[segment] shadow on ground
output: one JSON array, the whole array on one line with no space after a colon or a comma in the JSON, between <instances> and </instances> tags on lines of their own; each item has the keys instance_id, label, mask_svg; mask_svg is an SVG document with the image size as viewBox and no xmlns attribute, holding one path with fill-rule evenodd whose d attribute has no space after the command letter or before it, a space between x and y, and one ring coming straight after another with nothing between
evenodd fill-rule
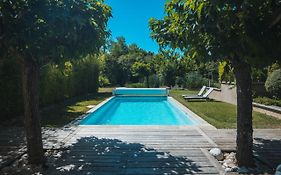
<instances>
[{"instance_id":1,"label":"shadow on ground","mask_svg":"<svg viewBox=\"0 0 281 175\"><path fill-rule=\"evenodd\" d=\"M275 169L280 163L281 165L281 140L275 139L269 139L259 138L255 138L254 149L257 153L259 155L264 159L265 159L268 164L269 164L270 168Z\"/></svg>"},{"instance_id":2,"label":"shadow on ground","mask_svg":"<svg viewBox=\"0 0 281 175\"><path fill-rule=\"evenodd\" d=\"M69 149L50 158L49 163L51 166L43 174L76 174L83 175L100 174L104 175L125 174L139 175L152 174L154 175L159 174L193 174L202 173L203 169L209 167L201 167L191 160L182 156L174 156L166 152L163 152L147 148L143 145L138 143L127 143L117 139L108 139L104 138L100 139L95 137L86 137L79 139Z\"/></svg>"},{"instance_id":3,"label":"shadow on ground","mask_svg":"<svg viewBox=\"0 0 281 175\"><path fill-rule=\"evenodd\" d=\"M52 127L61 127L65 125L71 121L82 115L88 110L90 110L85 106L90 105L95 105L101 102L112 95L112 93L108 92L100 92L96 94L90 94L78 97L61 102L47 107L41 110L40 115L41 115L42 123L43 126Z\"/></svg>"}]
</instances>

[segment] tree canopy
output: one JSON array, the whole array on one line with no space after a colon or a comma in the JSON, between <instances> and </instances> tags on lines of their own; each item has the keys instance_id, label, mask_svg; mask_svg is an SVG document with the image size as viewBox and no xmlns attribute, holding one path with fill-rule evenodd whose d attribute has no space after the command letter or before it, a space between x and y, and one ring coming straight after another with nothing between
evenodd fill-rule
<instances>
[{"instance_id":1,"label":"tree canopy","mask_svg":"<svg viewBox=\"0 0 281 175\"><path fill-rule=\"evenodd\" d=\"M78 57L82 54L96 53L105 42L105 39L109 34L106 28L109 17L111 17L111 8L103 3L103 0L78 0L74 1L70 0L59 0L55 1L51 0L5 0L0 2L0 22L1 28L0 32L1 54L11 54L26 55L30 56L39 63L42 64L49 61L57 61L62 58L71 58Z\"/></svg>"},{"instance_id":2,"label":"tree canopy","mask_svg":"<svg viewBox=\"0 0 281 175\"><path fill-rule=\"evenodd\" d=\"M0 59L10 57L14 57L21 62L22 72L22 81L24 108L24 119L27 142L27 150L29 163L34 164L44 164L45 161L42 140L39 112L39 67L50 62L57 62L63 59L67 59L80 58L80 56L98 52L101 46L105 44L106 39L109 34L107 27L108 20L111 16L111 8L104 4L104 0L2 0L0 3Z\"/></svg>"},{"instance_id":3,"label":"tree canopy","mask_svg":"<svg viewBox=\"0 0 281 175\"><path fill-rule=\"evenodd\" d=\"M165 9L166 14L163 20L150 19L150 27L152 31L151 35L163 48L179 48L192 58L223 60L228 60L234 68L234 73L236 78L237 90L237 156L238 166L254 166L252 147L253 143L252 126L252 110L251 69L253 65L259 66L263 66L281 59L281 31L280 14L279 10L281 6L280 1L271 0L261 1L256 0L234 1L229 0L225 1L185 0L172 0L166 2Z\"/></svg>"},{"instance_id":4,"label":"tree canopy","mask_svg":"<svg viewBox=\"0 0 281 175\"><path fill-rule=\"evenodd\" d=\"M255 64L260 64L272 60L280 59L281 51L279 48L281 44L281 23L279 22L272 26L271 24L278 11L277 10L280 5L280 1L211 1L197 0L193 1L181 0L173 0L166 3L165 8L166 15L163 20L150 19L150 27L152 31L152 36L160 45L175 48L179 48L195 57L203 58L222 59L220 60L230 59L236 55L242 57L250 63ZM257 62L256 59L263 59Z\"/></svg>"}]
</instances>

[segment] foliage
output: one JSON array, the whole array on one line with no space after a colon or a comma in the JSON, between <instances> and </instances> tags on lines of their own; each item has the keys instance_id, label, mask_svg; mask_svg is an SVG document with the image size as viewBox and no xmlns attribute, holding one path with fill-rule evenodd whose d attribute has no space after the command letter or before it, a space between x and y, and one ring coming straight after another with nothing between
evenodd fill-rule
<instances>
[{"instance_id":1,"label":"foliage","mask_svg":"<svg viewBox=\"0 0 281 175\"><path fill-rule=\"evenodd\" d=\"M281 52L280 48L281 42L281 24L275 14L279 14L277 9L281 6L281 2L268 0L264 1L253 0L237 1L212 1L198 0L194 1L186 0L174 0L166 2L165 9L166 14L163 20L150 19L151 36L163 47L179 48L192 58L207 59L225 60L230 62L234 68L237 87L237 126L237 152L236 156L238 166L246 166L250 167L254 166L252 146L253 139L252 138L252 114L251 67L254 65L259 66L263 66L267 65L273 61L280 58Z\"/></svg>"},{"instance_id":2,"label":"foliage","mask_svg":"<svg viewBox=\"0 0 281 175\"><path fill-rule=\"evenodd\" d=\"M219 62L218 72L219 74L219 82L222 82L224 73L225 73L225 67L227 64L227 62L225 61L221 62Z\"/></svg>"},{"instance_id":3,"label":"foliage","mask_svg":"<svg viewBox=\"0 0 281 175\"><path fill-rule=\"evenodd\" d=\"M99 85L98 83L99 71L99 63L97 59L97 56L92 55L88 55L88 56L78 60L74 63L78 66L74 67L75 87L75 95L78 95L90 93L96 93L98 89Z\"/></svg>"},{"instance_id":4,"label":"foliage","mask_svg":"<svg viewBox=\"0 0 281 175\"><path fill-rule=\"evenodd\" d=\"M92 105L96 105L100 103L112 95L112 89L108 88L100 88L98 92L98 93L91 94L87 94L64 101L60 103L55 104L51 107L45 109L41 111L42 123L43 126L52 127L61 127L67 124L76 118L86 113L89 109L87 106Z\"/></svg>"},{"instance_id":5,"label":"foliage","mask_svg":"<svg viewBox=\"0 0 281 175\"><path fill-rule=\"evenodd\" d=\"M162 79L162 80L164 84L171 87L175 85L175 82L177 74L177 67L175 63L171 61L166 61L161 68L160 72Z\"/></svg>"},{"instance_id":6,"label":"foliage","mask_svg":"<svg viewBox=\"0 0 281 175\"><path fill-rule=\"evenodd\" d=\"M267 97L258 97L253 99L254 102L266 105L273 105L281 107L281 99L274 99Z\"/></svg>"},{"instance_id":7,"label":"foliage","mask_svg":"<svg viewBox=\"0 0 281 175\"><path fill-rule=\"evenodd\" d=\"M224 81L229 82L234 82L234 74L233 69L230 63L229 63L225 61L221 61L223 62L219 62L218 70L219 76L219 80L220 82Z\"/></svg>"},{"instance_id":8,"label":"foliage","mask_svg":"<svg viewBox=\"0 0 281 175\"><path fill-rule=\"evenodd\" d=\"M152 63L153 59L153 54L145 51L141 49L135 44L127 45L123 37L118 37L117 41L112 41L108 51L104 56L102 68L102 75L108 78L111 85L117 85L123 86L127 83L132 82L132 83L141 82L143 78L148 76L154 72L154 67Z\"/></svg>"},{"instance_id":9,"label":"foliage","mask_svg":"<svg viewBox=\"0 0 281 175\"><path fill-rule=\"evenodd\" d=\"M266 70L265 68L259 68L253 67L252 70L252 78L253 82L265 82L267 77Z\"/></svg>"},{"instance_id":10,"label":"foliage","mask_svg":"<svg viewBox=\"0 0 281 175\"><path fill-rule=\"evenodd\" d=\"M99 86L102 87L106 87L110 86L110 83L108 78L102 75L100 75L99 78Z\"/></svg>"},{"instance_id":11,"label":"foliage","mask_svg":"<svg viewBox=\"0 0 281 175\"><path fill-rule=\"evenodd\" d=\"M279 63L277 62L273 63L272 65L268 66L267 74L269 75L276 70L281 69L281 67Z\"/></svg>"},{"instance_id":12,"label":"foliage","mask_svg":"<svg viewBox=\"0 0 281 175\"><path fill-rule=\"evenodd\" d=\"M111 11L110 7L104 4L102 0L91 0L87 1L83 0L69 1L59 0L55 1L51 0L9 0L9 1L0 1L0 13L1 29L0 33L1 53L5 54L9 53L21 57L31 56L40 65L44 64L49 61L58 61L64 58L76 58L82 54L86 55L93 52L97 52L102 45L104 44L106 36L109 34L106 30L107 21L111 15Z\"/></svg>"},{"instance_id":13,"label":"foliage","mask_svg":"<svg viewBox=\"0 0 281 175\"><path fill-rule=\"evenodd\" d=\"M154 74L153 74L149 76L149 84L151 88L159 88L160 84L160 80L158 75Z\"/></svg>"},{"instance_id":14,"label":"foliage","mask_svg":"<svg viewBox=\"0 0 281 175\"><path fill-rule=\"evenodd\" d=\"M190 89L194 89L202 87L203 85L207 85L208 84L208 80L207 79L202 77L202 75L197 72L189 72L191 73L187 73L184 79L184 84L183 82L184 87Z\"/></svg>"},{"instance_id":15,"label":"foliage","mask_svg":"<svg viewBox=\"0 0 281 175\"><path fill-rule=\"evenodd\" d=\"M268 76L268 77L265 83L265 87L268 93L270 93L273 97L277 98L281 98L281 69L279 69L274 71Z\"/></svg>"},{"instance_id":16,"label":"foliage","mask_svg":"<svg viewBox=\"0 0 281 175\"><path fill-rule=\"evenodd\" d=\"M132 70L133 76L144 78L146 79L146 83L147 87L151 87L149 85L149 75L151 71L150 66L148 63L142 62L136 61L138 62L135 62L132 66Z\"/></svg>"},{"instance_id":17,"label":"foliage","mask_svg":"<svg viewBox=\"0 0 281 175\"><path fill-rule=\"evenodd\" d=\"M145 88L146 87L144 83L129 83L125 85L125 87L132 88Z\"/></svg>"},{"instance_id":18,"label":"foliage","mask_svg":"<svg viewBox=\"0 0 281 175\"><path fill-rule=\"evenodd\" d=\"M68 98L71 98L89 93L95 94L97 92L98 84L99 68L99 64L97 56L88 56L78 61L67 61L63 64L58 65L56 64L48 64L42 67L40 71L40 105L42 108L49 105L60 102ZM18 71L19 64L15 58L4 59L4 60L0 62L0 81L1 79L0 94L1 99L0 112L1 120L5 120L14 118L22 114L23 111L22 106L22 100L21 79L19 69Z\"/></svg>"},{"instance_id":19,"label":"foliage","mask_svg":"<svg viewBox=\"0 0 281 175\"><path fill-rule=\"evenodd\" d=\"M111 46L109 50L109 54L104 55L104 60L103 65L102 74L109 79L110 84L115 85L119 85L123 86L130 78L132 76L130 72L130 67L133 61L129 55L128 56L129 51L128 47L125 42L125 39L122 37L118 37L117 41L116 42L112 41Z\"/></svg>"}]
</instances>

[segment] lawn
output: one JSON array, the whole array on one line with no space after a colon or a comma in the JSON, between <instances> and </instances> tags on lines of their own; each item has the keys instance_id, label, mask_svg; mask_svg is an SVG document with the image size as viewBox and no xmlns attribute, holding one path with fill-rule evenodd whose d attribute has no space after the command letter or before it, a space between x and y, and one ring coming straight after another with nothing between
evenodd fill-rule
<instances>
[{"instance_id":1,"label":"lawn","mask_svg":"<svg viewBox=\"0 0 281 175\"><path fill-rule=\"evenodd\" d=\"M218 128L236 128L236 106L231 104L226 103L217 101L187 101L182 98L183 93L184 94L188 94L193 95L198 93L198 91L178 90L171 90L169 94L187 107L205 120L209 123ZM255 112L253 112L253 124L254 128L281 128L281 120L271 117L261 113Z\"/></svg>"},{"instance_id":2,"label":"lawn","mask_svg":"<svg viewBox=\"0 0 281 175\"><path fill-rule=\"evenodd\" d=\"M43 126L52 127L59 127L63 126L76 118L80 116L89 110L88 105L96 105L103 101L112 95L112 88L100 88L98 93L96 94L91 94L84 96L75 98L49 107L41 111L42 124Z\"/></svg>"}]
</instances>

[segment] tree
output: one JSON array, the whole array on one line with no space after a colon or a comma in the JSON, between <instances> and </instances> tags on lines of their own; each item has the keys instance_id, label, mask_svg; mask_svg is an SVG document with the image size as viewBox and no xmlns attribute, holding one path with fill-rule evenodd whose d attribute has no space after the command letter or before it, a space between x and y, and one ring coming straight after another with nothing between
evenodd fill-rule
<instances>
[{"instance_id":1,"label":"tree","mask_svg":"<svg viewBox=\"0 0 281 175\"><path fill-rule=\"evenodd\" d=\"M147 87L149 87L149 77L151 70L150 66L149 64L142 61L143 62L137 61L132 65L132 71L135 76L145 77L146 81Z\"/></svg>"},{"instance_id":2,"label":"tree","mask_svg":"<svg viewBox=\"0 0 281 175\"><path fill-rule=\"evenodd\" d=\"M39 113L38 80L39 69L43 65L53 61L58 62L65 58L79 58L80 56L99 51L100 47L104 44L106 38L109 34L106 29L108 19L111 17L111 9L100 0L59 0L55 1L51 0L10 0L8 1L0 1L0 58L12 56L21 61L22 71L22 79L24 106L24 119L27 142L27 150L29 163L34 164L43 164L45 161L42 143L40 122Z\"/></svg>"},{"instance_id":3,"label":"tree","mask_svg":"<svg viewBox=\"0 0 281 175\"><path fill-rule=\"evenodd\" d=\"M152 37L163 47L179 48L188 54L193 58L200 58L222 60L230 61L234 69L237 87L237 152L236 156L239 166L246 166L250 167L254 166L252 147L253 140L252 117L252 110L251 69L252 65L264 65L280 58L281 52L281 26L279 18L275 16L280 16L277 10L279 9L281 5L279 1L271 0L260 1L256 0L233 1L229 0L225 1L185 0L173 0L167 2L165 8L166 14L163 20L150 19L150 27L152 31Z\"/></svg>"}]
</instances>

